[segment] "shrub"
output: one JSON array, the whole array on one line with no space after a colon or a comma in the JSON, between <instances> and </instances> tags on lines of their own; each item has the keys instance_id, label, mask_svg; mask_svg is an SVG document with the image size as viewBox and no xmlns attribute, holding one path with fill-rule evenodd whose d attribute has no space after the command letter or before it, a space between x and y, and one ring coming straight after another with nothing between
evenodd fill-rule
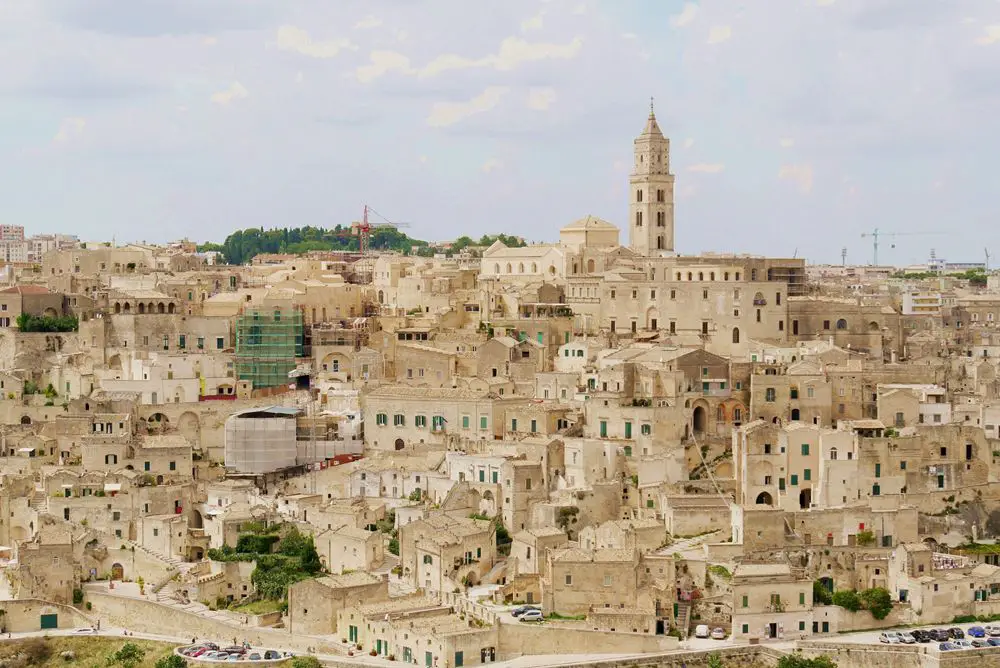
<instances>
[{"instance_id":1,"label":"shrub","mask_svg":"<svg viewBox=\"0 0 1000 668\"><path fill-rule=\"evenodd\" d=\"M388 551L395 556L399 556L399 542L397 538L393 538L389 540L388 547Z\"/></svg>"},{"instance_id":2,"label":"shrub","mask_svg":"<svg viewBox=\"0 0 1000 668\"><path fill-rule=\"evenodd\" d=\"M875 537L873 532L869 530L858 532L857 537L857 544L860 546L867 546L874 545L875 541Z\"/></svg>"},{"instance_id":3,"label":"shrub","mask_svg":"<svg viewBox=\"0 0 1000 668\"><path fill-rule=\"evenodd\" d=\"M79 605L83 603L84 595L83 590L75 588L72 594L73 605Z\"/></svg>"},{"instance_id":4,"label":"shrub","mask_svg":"<svg viewBox=\"0 0 1000 668\"><path fill-rule=\"evenodd\" d=\"M852 590L840 590L833 593L831 601L835 605L844 608L852 612L855 612L861 609L861 602L856 592Z\"/></svg>"},{"instance_id":5,"label":"shrub","mask_svg":"<svg viewBox=\"0 0 1000 668\"><path fill-rule=\"evenodd\" d=\"M316 657L312 656L295 656L291 662L291 668L321 668L322 665Z\"/></svg>"},{"instance_id":6,"label":"shrub","mask_svg":"<svg viewBox=\"0 0 1000 668\"><path fill-rule=\"evenodd\" d=\"M126 642L115 652L109 656L107 662L109 666L120 666L123 668L135 668L143 662L145 655L145 650L139 646L132 642Z\"/></svg>"},{"instance_id":7,"label":"shrub","mask_svg":"<svg viewBox=\"0 0 1000 668\"><path fill-rule=\"evenodd\" d=\"M158 659L155 665L155 668L186 668L188 664L186 660L175 654L171 654Z\"/></svg>"},{"instance_id":8,"label":"shrub","mask_svg":"<svg viewBox=\"0 0 1000 668\"><path fill-rule=\"evenodd\" d=\"M799 654L791 654L780 657L776 668L837 668L837 664L827 656L820 656L812 659L806 658Z\"/></svg>"},{"instance_id":9,"label":"shrub","mask_svg":"<svg viewBox=\"0 0 1000 668\"><path fill-rule=\"evenodd\" d=\"M861 602L869 611L875 619L881 620L888 616L892 609L892 600L891 595L885 588L873 588L862 591L859 597Z\"/></svg>"},{"instance_id":10,"label":"shrub","mask_svg":"<svg viewBox=\"0 0 1000 668\"><path fill-rule=\"evenodd\" d=\"M813 584L813 600L814 604L829 605L833 602L833 595L822 582L816 580Z\"/></svg>"}]
</instances>

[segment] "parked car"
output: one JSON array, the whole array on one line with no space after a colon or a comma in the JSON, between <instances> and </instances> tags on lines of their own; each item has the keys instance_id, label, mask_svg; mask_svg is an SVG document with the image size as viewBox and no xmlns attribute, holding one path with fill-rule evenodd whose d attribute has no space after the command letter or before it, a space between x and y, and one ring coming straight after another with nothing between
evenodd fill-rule
<instances>
[{"instance_id":1,"label":"parked car","mask_svg":"<svg viewBox=\"0 0 1000 668\"><path fill-rule=\"evenodd\" d=\"M277 651L273 650L266 650L264 654L264 660L275 660L281 658L281 654Z\"/></svg>"},{"instance_id":2,"label":"parked car","mask_svg":"<svg viewBox=\"0 0 1000 668\"><path fill-rule=\"evenodd\" d=\"M1000 646L1000 638L991 638L987 640L987 644L990 646Z\"/></svg>"},{"instance_id":3,"label":"parked car","mask_svg":"<svg viewBox=\"0 0 1000 668\"><path fill-rule=\"evenodd\" d=\"M721 627L717 627L712 630L711 634L711 638L718 640L723 640L727 637L725 629Z\"/></svg>"},{"instance_id":4,"label":"parked car","mask_svg":"<svg viewBox=\"0 0 1000 668\"><path fill-rule=\"evenodd\" d=\"M541 610L535 609L524 612L519 618L519 621L524 622L539 622L543 621L544 617Z\"/></svg>"},{"instance_id":5,"label":"parked car","mask_svg":"<svg viewBox=\"0 0 1000 668\"><path fill-rule=\"evenodd\" d=\"M539 606L529 605L525 605L515 608L511 612L512 617L518 617L530 610L540 610Z\"/></svg>"},{"instance_id":6,"label":"parked car","mask_svg":"<svg viewBox=\"0 0 1000 668\"><path fill-rule=\"evenodd\" d=\"M230 662L239 661L243 660L243 659L242 655L233 653L234 654L231 654L227 657L226 661Z\"/></svg>"},{"instance_id":7,"label":"parked car","mask_svg":"<svg viewBox=\"0 0 1000 668\"><path fill-rule=\"evenodd\" d=\"M995 625L991 626L984 627L987 633L990 637L1000 637L1000 625Z\"/></svg>"},{"instance_id":8,"label":"parked car","mask_svg":"<svg viewBox=\"0 0 1000 668\"><path fill-rule=\"evenodd\" d=\"M961 628L957 627L953 627L948 629L947 630L949 636L954 639L960 639L965 637L965 634Z\"/></svg>"},{"instance_id":9,"label":"parked car","mask_svg":"<svg viewBox=\"0 0 1000 668\"><path fill-rule=\"evenodd\" d=\"M695 634L695 638L709 638L711 632L709 626L704 624L696 625Z\"/></svg>"},{"instance_id":10,"label":"parked car","mask_svg":"<svg viewBox=\"0 0 1000 668\"><path fill-rule=\"evenodd\" d=\"M959 648L953 644L949 642L941 642L938 647L940 651L946 651L955 650Z\"/></svg>"},{"instance_id":11,"label":"parked car","mask_svg":"<svg viewBox=\"0 0 1000 668\"><path fill-rule=\"evenodd\" d=\"M931 633L935 641L943 642L947 642L951 637L947 630L940 629L933 629L928 633Z\"/></svg>"},{"instance_id":12,"label":"parked car","mask_svg":"<svg viewBox=\"0 0 1000 668\"><path fill-rule=\"evenodd\" d=\"M971 637L978 638L984 638L987 634L986 630L982 627L978 626L972 626L967 630L967 634Z\"/></svg>"},{"instance_id":13,"label":"parked car","mask_svg":"<svg viewBox=\"0 0 1000 668\"><path fill-rule=\"evenodd\" d=\"M971 641L972 647L979 648L986 647L990 646L988 640L984 639L976 638Z\"/></svg>"},{"instance_id":14,"label":"parked car","mask_svg":"<svg viewBox=\"0 0 1000 668\"><path fill-rule=\"evenodd\" d=\"M911 632L911 634L917 643L927 643L933 640L930 636L928 631L923 630L915 630Z\"/></svg>"},{"instance_id":15,"label":"parked car","mask_svg":"<svg viewBox=\"0 0 1000 668\"><path fill-rule=\"evenodd\" d=\"M253 661L259 661L263 658L261 654L257 652L251 652L247 657L248 660Z\"/></svg>"},{"instance_id":16,"label":"parked car","mask_svg":"<svg viewBox=\"0 0 1000 668\"><path fill-rule=\"evenodd\" d=\"M902 641L897 632L890 631L886 632L882 632L879 636L879 642L889 644L900 644Z\"/></svg>"},{"instance_id":17,"label":"parked car","mask_svg":"<svg viewBox=\"0 0 1000 668\"><path fill-rule=\"evenodd\" d=\"M914 644L916 641L912 633L905 631L898 633L900 639L902 643L907 644Z\"/></svg>"},{"instance_id":18,"label":"parked car","mask_svg":"<svg viewBox=\"0 0 1000 668\"><path fill-rule=\"evenodd\" d=\"M955 646L961 648L971 648L972 646L970 641L966 639L957 639L952 641Z\"/></svg>"}]
</instances>

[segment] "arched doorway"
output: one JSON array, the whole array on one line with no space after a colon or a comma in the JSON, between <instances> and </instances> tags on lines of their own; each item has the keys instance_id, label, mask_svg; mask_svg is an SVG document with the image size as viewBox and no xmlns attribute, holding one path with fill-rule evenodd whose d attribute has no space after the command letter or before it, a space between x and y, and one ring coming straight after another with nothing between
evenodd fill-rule
<instances>
[{"instance_id":1,"label":"arched doorway","mask_svg":"<svg viewBox=\"0 0 1000 668\"><path fill-rule=\"evenodd\" d=\"M396 451L404 449L405 444L402 438L397 438L394 443L394 447Z\"/></svg>"},{"instance_id":2,"label":"arched doorway","mask_svg":"<svg viewBox=\"0 0 1000 668\"><path fill-rule=\"evenodd\" d=\"M799 421L800 419L800 410L797 408L791 410L791 420L794 421Z\"/></svg>"},{"instance_id":3,"label":"arched doorway","mask_svg":"<svg viewBox=\"0 0 1000 668\"><path fill-rule=\"evenodd\" d=\"M198 529L203 528L203 517L199 510L193 510L190 517L190 521L189 528L194 528Z\"/></svg>"},{"instance_id":4,"label":"arched doorway","mask_svg":"<svg viewBox=\"0 0 1000 668\"><path fill-rule=\"evenodd\" d=\"M124 574L124 570L122 564L118 563L113 563L111 570L111 581L119 581L123 580Z\"/></svg>"},{"instance_id":5,"label":"arched doorway","mask_svg":"<svg viewBox=\"0 0 1000 668\"><path fill-rule=\"evenodd\" d=\"M695 407L693 414L693 428L695 433L697 434L705 432L706 424L706 411L704 407L700 405Z\"/></svg>"},{"instance_id":6,"label":"arched doorway","mask_svg":"<svg viewBox=\"0 0 1000 668\"><path fill-rule=\"evenodd\" d=\"M25 415L20 418L20 424L24 425L28 425L32 424L32 420L29 416Z\"/></svg>"},{"instance_id":7,"label":"arched doorway","mask_svg":"<svg viewBox=\"0 0 1000 668\"><path fill-rule=\"evenodd\" d=\"M799 496L800 509L808 509L811 504L811 488L806 488L801 490Z\"/></svg>"},{"instance_id":8,"label":"arched doorway","mask_svg":"<svg viewBox=\"0 0 1000 668\"><path fill-rule=\"evenodd\" d=\"M759 494L756 498L755 503L758 505L773 505L773 498L770 493L764 491Z\"/></svg>"},{"instance_id":9,"label":"arched doorway","mask_svg":"<svg viewBox=\"0 0 1000 668\"><path fill-rule=\"evenodd\" d=\"M659 317L658 310L654 307L650 307L646 313L646 329L654 331L658 329L658 323Z\"/></svg>"}]
</instances>

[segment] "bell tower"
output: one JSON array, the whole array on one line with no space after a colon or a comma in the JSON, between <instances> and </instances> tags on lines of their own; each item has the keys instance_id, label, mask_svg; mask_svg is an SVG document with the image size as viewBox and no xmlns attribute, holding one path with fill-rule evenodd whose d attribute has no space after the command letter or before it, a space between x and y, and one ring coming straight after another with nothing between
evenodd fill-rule
<instances>
[{"instance_id":1,"label":"bell tower","mask_svg":"<svg viewBox=\"0 0 1000 668\"><path fill-rule=\"evenodd\" d=\"M669 140L662 133L657 123L651 97L649 116L644 130L634 141L634 168L629 180L629 231L630 247L642 256L658 256L672 253L674 249L674 175L670 173Z\"/></svg>"}]
</instances>

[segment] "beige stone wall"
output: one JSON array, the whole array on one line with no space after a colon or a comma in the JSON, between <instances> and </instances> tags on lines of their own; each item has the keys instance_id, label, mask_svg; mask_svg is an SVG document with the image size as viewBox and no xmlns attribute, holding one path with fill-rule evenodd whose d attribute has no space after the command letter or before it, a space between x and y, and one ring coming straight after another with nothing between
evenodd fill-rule
<instances>
[{"instance_id":1,"label":"beige stone wall","mask_svg":"<svg viewBox=\"0 0 1000 668\"><path fill-rule=\"evenodd\" d=\"M2 625L5 630L12 633L33 632L41 630L41 615L58 614L58 628L63 629L93 625L92 619L81 612L67 605L61 605L36 599L21 599L17 600L0 601L0 610L4 611Z\"/></svg>"},{"instance_id":2,"label":"beige stone wall","mask_svg":"<svg viewBox=\"0 0 1000 668\"><path fill-rule=\"evenodd\" d=\"M603 632L555 622L549 622L543 625L521 624L500 624L500 660L530 654L554 655L593 654L610 654L614 653L635 654L676 650L679 644L677 639L669 636L639 633Z\"/></svg>"}]
</instances>

